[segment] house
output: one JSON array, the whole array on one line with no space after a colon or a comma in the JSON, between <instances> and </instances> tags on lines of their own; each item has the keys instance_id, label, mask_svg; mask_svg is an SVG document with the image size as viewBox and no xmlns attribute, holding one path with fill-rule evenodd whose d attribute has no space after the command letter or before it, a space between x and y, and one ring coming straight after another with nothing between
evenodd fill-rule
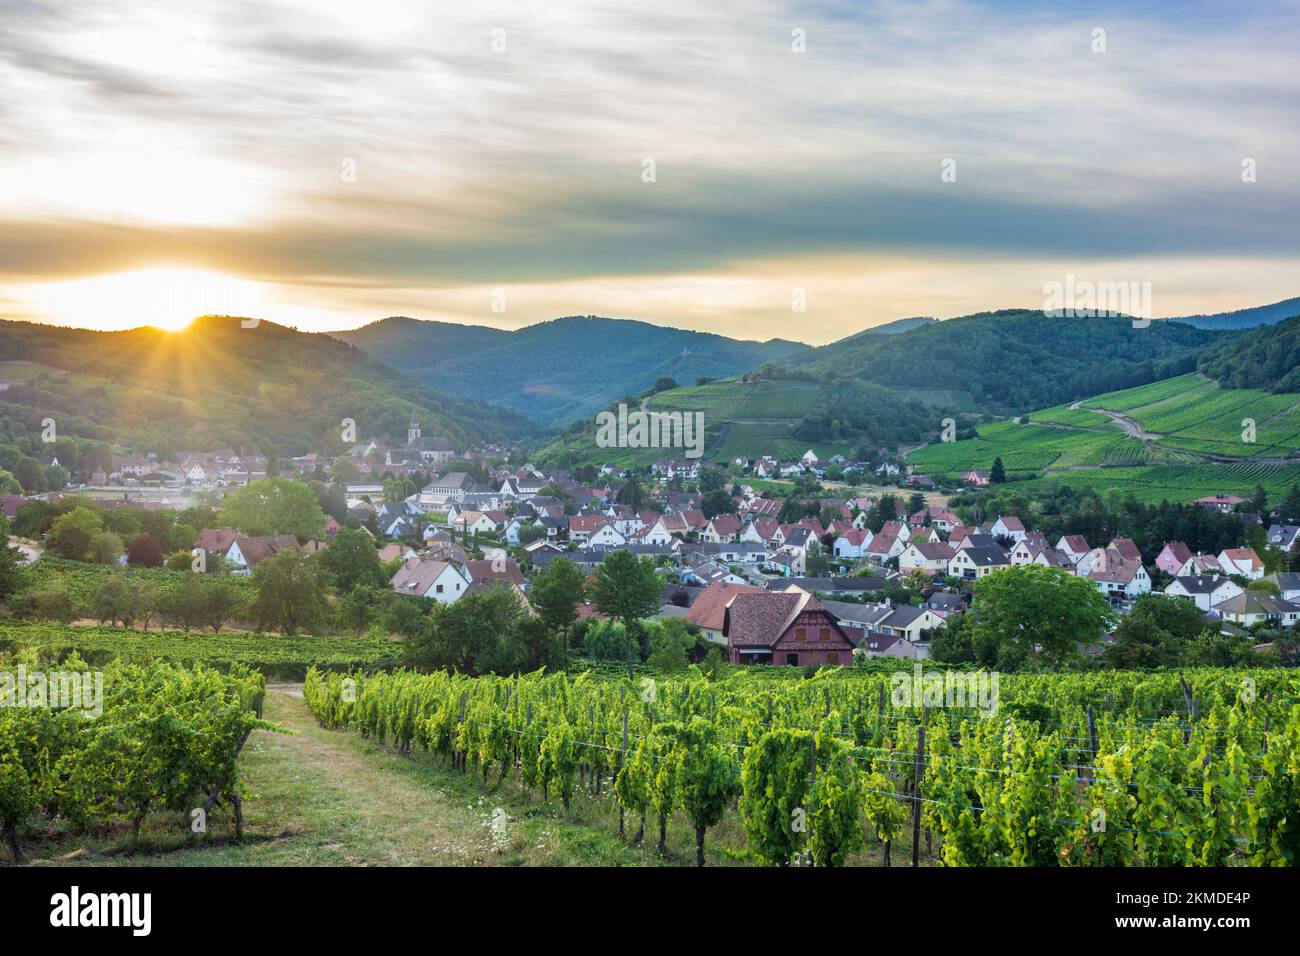
<instances>
[{"instance_id":1,"label":"house","mask_svg":"<svg viewBox=\"0 0 1300 956\"><path fill-rule=\"evenodd\" d=\"M1131 600L1151 591L1151 581L1148 573L1140 560L1133 560L1121 558L1107 560L1103 565L1095 566L1086 576L1094 582L1102 593L1113 599Z\"/></svg>"},{"instance_id":2,"label":"house","mask_svg":"<svg viewBox=\"0 0 1300 956\"><path fill-rule=\"evenodd\" d=\"M1190 558L1179 571L1178 576L1212 573L1228 573L1222 566L1216 556L1198 554Z\"/></svg>"},{"instance_id":3,"label":"house","mask_svg":"<svg viewBox=\"0 0 1300 956\"><path fill-rule=\"evenodd\" d=\"M1241 575L1253 581L1264 577L1264 565L1254 550L1248 547L1224 549L1218 556L1218 561L1225 573Z\"/></svg>"},{"instance_id":4,"label":"house","mask_svg":"<svg viewBox=\"0 0 1300 956\"><path fill-rule=\"evenodd\" d=\"M875 535L867 528L849 528L841 533L834 543L833 552L836 557L848 559L860 559L865 556L865 550Z\"/></svg>"},{"instance_id":5,"label":"house","mask_svg":"<svg viewBox=\"0 0 1300 956\"><path fill-rule=\"evenodd\" d=\"M606 547L610 548L625 546L628 542L628 538L618 530L611 521L605 520L596 527L588 536L586 540L587 545L591 547Z\"/></svg>"},{"instance_id":6,"label":"house","mask_svg":"<svg viewBox=\"0 0 1300 956\"><path fill-rule=\"evenodd\" d=\"M464 568L465 575L472 584L484 581L498 582L516 586L523 591L528 590L529 584L515 559L500 556L492 558L466 561Z\"/></svg>"},{"instance_id":7,"label":"house","mask_svg":"<svg viewBox=\"0 0 1300 956\"><path fill-rule=\"evenodd\" d=\"M1249 627L1257 623L1266 622L1278 624L1284 627L1293 627L1300 619L1300 606L1268 593L1247 590L1214 606L1214 610L1225 620L1243 627Z\"/></svg>"},{"instance_id":8,"label":"house","mask_svg":"<svg viewBox=\"0 0 1300 956\"><path fill-rule=\"evenodd\" d=\"M855 653L860 653L867 657L886 657L919 660L929 659L930 655L928 647L916 644L898 635L888 635L876 632L867 631L859 643Z\"/></svg>"},{"instance_id":9,"label":"house","mask_svg":"<svg viewBox=\"0 0 1300 956\"><path fill-rule=\"evenodd\" d=\"M942 508L927 507L910 516L908 523L912 527L931 526L946 534L951 534L952 530L961 524L960 518L952 512Z\"/></svg>"},{"instance_id":10,"label":"house","mask_svg":"<svg viewBox=\"0 0 1300 956\"><path fill-rule=\"evenodd\" d=\"M1187 545L1179 540L1174 542L1167 542L1155 561L1156 567L1173 577L1178 576L1181 570L1193 556Z\"/></svg>"},{"instance_id":11,"label":"house","mask_svg":"<svg viewBox=\"0 0 1300 956\"><path fill-rule=\"evenodd\" d=\"M1230 579L1221 575L1210 574L1176 577L1164 590L1164 594L1194 601L1197 607L1206 613L1210 613L1214 606L1237 596L1245 590Z\"/></svg>"},{"instance_id":12,"label":"house","mask_svg":"<svg viewBox=\"0 0 1300 956\"><path fill-rule=\"evenodd\" d=\"M419 493L418 500L421 505L444 506L449 503L463 501L466 495L482 490L466 472L453 472L435 478Z\"/></svg>"},{"instance_id":13,"label":"house","mask_svg":"<svg viewBox=\"0 0 1300 956\"><path fill-rule=\"evenodd\" d=\"M192 549L206 552L207 559L224 558L232 543L243 536L241 532L230 528L217 528L213 529L205 528L199 534L193 542Z\"/></svg>"},{"instance_id":14,"label":"house","mask_svg":"<svg viewBox=\"0 0 1300 956\"><path fill-rule=\"evenodd\" d=\"M1066 554L1071 564L1076 564L1086 554L1092 550L1083 535L1064 535L1058 541L1055 547L1057 551Z\"/></svg>"},{"instance_id":15,"label":"house","mask_svg":"<svg viewBox=\"0 0 1300 956\"><path fill-rule=\"evenodd\" d=\"M1300 525L1277 524L1269 527L1266 533L1267 546L1289 553L1300 538Z\"/></svg>"},{"instance_id":16,"label":"house","mask_svg":"<svg viewBox=\"0 0 1300 956\"><path fill-rule=\"evenodd\" d=\"M701 540L708 542L717 543L734 540L741 530L741 521L735 514L720 514L708 521L701 534Z\"/></svg>"},{"instance_id":17,"label":"house","mask_svg":"<svg viewBox=\"0 0 1300 956\"><path fill-rule=\"evenodd\" d=\"M932 611L939 617L945 619L962 611L962 600L960 595L944 591L935 591L923 601L921 606Z\"/></svg>"},{"instance_id":18,"label":"house","mask_svg":"<svg viewBox=\"0 0 1300 956\"><path fill-rule=\"evenodd\" d=\"M971 469L960 473L959 478L962 483L975 486L987 486L990 481L990 474L988 471L979 469Z\"/></svg>"},{"instance_id":19,"label":"house","mask_svg":"<svg viewBox=\"0 0 1300 956\"><path fill-rule=\"evenodd\" d=\"M463 534L467 533L475 535L490 535L496 533L498 526L493 517L493 513L470 510L464 510L456 514L454 518L449 517L448 526Z\"/></svg>"},{"instance_id":20,"label":"house","mask_svg":"<svg viewBox=\"0 0 1300 956\"><path fill-rule=\"evenodd\" d=\"M471 582L462 566L455 562L441 559L416 558L407 560L390 580L390 585L396 593L406 596L426 598L445 604L453 603L465 594Z\"/></svg>"},{"instance_id":21,"label":"house","mask_svg":"<svg viewBox=\"0 0 1300 956\"><path fill-rule=\"evenodd\" d=\"M608 518L602 514L581 514L568 516L568 536L570 540L580 545L585 545L593 533L603 526L608 525Z\"/></svg>"},{"instance_id":22,"label":"house","mask_svg":"<svg viewBox=\"0 0 1300 956\"><path fill-rule=\"evenodd\" d=\"M956 552L950 545L942 543L913 542L899 555L898 564L899 571L905 573L918 569L932 575L946 573L948 564Z\"/></svg>"},{"instance_id":23,"label":"house","mask_svg":"<svg viewBox=\"0 0 1300 956\"><path fill-rule=\"evenodd\" d=\"M282 551L298 551L299 547L296 537L292 535L255 537L238 537L232 541L224 556L225 561L231 568L231 573L248 576L257 563Z\"/></svg>"},{"instance_id":24,"label":"house","mask_svg":"<svg viewBox=\"0 0 1300 956\"><path fill-rule=\"evenodd\" d=\"M1017 516L1000 516L992 525L991 533L995 539L1007 538L1019 543L1025 538L1026 529L1023 523Z\"/></svg>"},{"instance_id":25,"label":"house","mask_svg":"<svg viewBox=\"0 0 1300 956\"><path fill-rule=\"evenodd\" d=\"M979 579L994 571L1010 567L1009 556L1000 547L984 545L969 545L958 549L948 562L947 573L952 576L972 580Z\"/></svg>"},{"instance_id":26,"label":"house","mask_svg":"<svg viewBox=\"0 0 1300 956\"><path fill-rule=\"evenodd\" d=\"M1294 602L1300 602L1300 573L1286 572L1276 572L1264 578L1276 585L1283 599Z\"/></svg>"},{"instance_id":27,"label":"house","mask_svg":"<svg viewBox=\"0 0 1300 956\"><path fill-rule=\"evenodd\" d=\"M775 542L776 535L780 528L779 524L774 517L766 516L759 516L744 526L738 538L741 542L759 544L770 544Z\"/></svg>"},{"instance_id":28,"label":"house","mask_svg":"<svg viewBox=\"0 0 1300 956\"><path fill-rule=\"evenodd\" d=\"M681 578L684 583L705 586L723 582L735 585L746 583L744 578L737 575L724 565L712 560L707 560L682 570Z\"/></svg>"},{"instance_id":29,"label":"house","mask_svg":"<svg viewBox=\"0 0 1300 956\"><path fill-rule=\"evenodd\" d=\"M895 608L889 615L876 624L876 629L882 634L902 637L914 643L925 643L925 632L943 625L943 620L930 609L923 607L914 607L909 605Z\"/></svg>"},{"instance_id":30,"label":"house","mask_svg":"<svg viewBox=\"0 0 1300 956\"><path fill-rule=\"evenodd\" d=\"M786 591L736 594L724 610L723 632L727 642L729 661L734 664L776 664L796 666L843 665L850 663L854 644L839 624L814 595L799 589Z\"/></svg>"},{"instance_id":31,"label":"house","mask_svg":"<svg viewBox=\"0 0 1300 956\"><path fill-rule=\"evenodd\" d=\"M708 640L725 645L726 639L723 633L725 609L737 594L761 592L765 589L750 585L722 582L708 585L693 601L686 618L698 627Z\"/></svg>"},{"instance_id":32,"label":"house","mask_svg":"<svg viewBox=\"0 0 1300 956\"><path fill-rule=\"evenodd\" d=\"M1246 503L1247 499L1235 496L1218 494L1220 495L1208 496L1197 499L1192 504L1226 513L1231 511L1240 504Z\"/></svg>"}]
</instances>

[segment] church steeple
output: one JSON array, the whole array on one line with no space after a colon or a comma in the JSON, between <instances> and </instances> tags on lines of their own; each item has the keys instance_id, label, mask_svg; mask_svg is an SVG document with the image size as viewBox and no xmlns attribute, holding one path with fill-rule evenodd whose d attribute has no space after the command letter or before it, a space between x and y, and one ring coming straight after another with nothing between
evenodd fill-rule
<instances>
[{"instance_id":1,"label":"church steeple","mask_svg":"<svg viewBox=\"0 0 1300 956\"><path fill-rule=\"evenodd\" d=\"M408 429L408 446L413 446L421 436L421 431L414 405L413 404L411 420Z\"/></svg>"}]
</instances>

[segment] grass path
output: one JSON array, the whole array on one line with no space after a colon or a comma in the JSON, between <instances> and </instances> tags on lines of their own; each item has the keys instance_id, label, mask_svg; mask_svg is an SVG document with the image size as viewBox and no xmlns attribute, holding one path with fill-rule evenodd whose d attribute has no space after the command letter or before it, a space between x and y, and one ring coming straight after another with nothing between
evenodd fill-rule
<instances>
[{"instance_id":1,"label":"grass path","mask_svg":"<svg viewBox=\"0 0 1300 956\"><path fill-rule=\"evenodd\" d=\"M478 865L643 865L661 862L649 849L628 847L617 835L617 810L610 797L575 797L573 814L565 818L558 802L528 801L509 781L499 792L480 786L474 774L461 774L431 755L402 756L351 733L323 730L315 724L296 685L273 685L266 698L265 718L294 733L254 732L242 756L248 795L244 802L245 841L232 843L233 824L224 808L214 809L205 838L187 834L188 819L179 814L154 815L145 823L139 847L131 847L124 830L93 835L28 834L24 840L26 853L40 865L331 866ZM504 813L505 826L494 834L492 818L497 809Z\"/></svg>"}]
</instances>

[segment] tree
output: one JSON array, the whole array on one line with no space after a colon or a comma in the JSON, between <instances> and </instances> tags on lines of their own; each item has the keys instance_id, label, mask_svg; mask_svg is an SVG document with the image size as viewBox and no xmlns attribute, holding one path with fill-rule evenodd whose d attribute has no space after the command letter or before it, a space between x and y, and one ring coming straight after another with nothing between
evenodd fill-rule
<instances>
[{"instance_id":1,"label":"tree","mask_svg":"<svg viewBox=\"0 0 1300 956\"><path fill-rule=\"evenodd\" d=\"M678 383L672 378L668 376L659 376L656 381L651 391L657 393L678 388Z\"/></svg>"},{"instance_id":2,"label":"tree","mask_svg":"<svg viewBox=\"0 0 1300 956\"><path fill-rule=\"evenodd\" d=\"M293 534L302 542L321 535L327 520L315 494L309 486L293 479L274 477L251 482L226 497L217 519L222 525L232 527L252 536L283 535Z\"/></svg>"},{"instance_id":3,"label":"tree","mask_svg":"<svg viewBox=\"0 0 1300 956\"><path fill-rule=\"evenodd\" d=\"M636 511L640 511L644 497L644 493L640 483L635 477L631 477L619 490L615 499L618 504L630 506Z\"/></svg>"},{"instance_id":4,"label":"tree","mask_svg":"<svg viewBox=\"0 0 1300 956\"><path fill-rule=\"evenodd\" d=\"M886 522L897 520L898 516L897 508L898 500L894 494L883 494L869 507L866 525L874 534L878 534Z\"/></svg>"},{"instance_id":5,"label":"tree","mask_svg":"<svg viewBox=\"0 0 1300 956\"><path fill-rule=\"evenodd\" d=\"M622 620L627 630L625 641L629 679L635 679L632 646L633 622L659 610L661 584L653 561L648 558L639 558L628 551L614 551L596 568L592 594L594 603L602 612Z\"/></svg>"},{"instance_id":6,"label":"tree","mask_svg":"<svg viewBox=\"0 0 1300 956\"><path fill-rule=\"evenodd\" d=\"M1283 502L1278 510L1278 515L1281 520L1290 523L1300 523L1300 484L1292 484Z\"/></svg>"},{"instance_id":7,"label":"tree","mask_svg":"<svg viewBox=\"0 0 1300 956\"><path fill-rule=\"evenodd\" d=\"M138 579L120 571L106 576L90 597L90 607L93 614L103 623L114 623L128 629L139 620L147 626L148 619L156 612L155 595Z\"/></svg>"},{"instance_id":8,"label":"tree","mask_svg":"<svg viewBox=\"0 0 1300 956\"><path fill-rule=\"evenodd\" d=\"M657 672L667 674L679 673L686 670L689 663L688 651L695 645L695 637L687 633L685 620L681 618L669 618L651 625L649 643L650 653L647 659L647 665Z\"/></svg>"},{"instance_id":9,"label":"tree","mask_svg":"<svg viewBox=\"0 0 1300 956\"><path fill-rule=\"evenodd\" d=\"M116 533L109 531L104 531L95 536L92 546L93 559L97 564L116 565L123 552L123 545L122 538Z\"/></svg>"},{"instance_id":10,"label":"tree","mask_svg":"<svg viewBox=\"0 0 1300 956\"><path fill-rule=\"evenodd\" d=\"M721 488L717 488L704 494L701 499L700 508L705 517L711 519L721 514L734 514L738 510L735 501Z\"/></svg>"},{"instance_id":11,"label":"tree","mask_svg":"<svg viewBox=\"0 0 1300 956\"><path fill-rule=\"evenodd\" d=\"M275 626L287 635L291 635L318 622L325 603L324 576L317 561L297 551L286 550L266 558L256 564L252 575L257 594L251 609L259 630Z\"/></svg>"},{"instance_id":12,"label":"tree","mask_svg":"<svg viewBox=\"0 0 1300 956\"><path fill-rule=\"evenodd\" d=\"M990 483L995 484L1002 484L1006 482L1006 475L1004 466L1001 457L999 456L994 460L990 474Z\"/></svg>"},{"instance_id":13,"label":"tree","mask_svg":"<svg viewBox=\"0 0 1300 956\"><path fill-rule=\"evenodd\" d=\"M567 655L569 633L577 616L577 609L583 598L585 575L572 561L564 557L557 557L545 570L534 577L529 593L530 602L548 628L565 634L564 648Z\"/></svg>"},{"instance_id":14,"label":"tree","mask_svg":"<svg viewBox=\"0 0 1300 956\"><path fill-rule=\"evenodd\" d=\"M159 616L165 622L179 627L187 634L192 628L200 626L203 619L203 604L204 594L203 583L204 575L188 574L172 586L166 589L159 595L157 603Z\"/></svg>"},{"instance_id":15,"label":"tree","mask_svg":"<svg viewBox=\"0 0 1300 956\"><path fill-rule=\"evenodd\" d=\"M1027 655L1035 671L1039 670L1040 655L1056 668L1077 655L1079 643L1086 646L1095 643L1114 622L1116 615L1109 602L1088 579L1077 577L1057 568L1028 564L996 571L975 582L972 639L988 638L999 646L1014 645Z\"/></svg>"},{"instance_id":16,"label":"tree","mask_svg":"<svg viewBox=\"0 0 1300 956\"><path fill-rule=\"evenodd\" d=\"M201 618L203 624L217 633L230 621L243 615L248 609L247 594L230 576L218 575L201 575L202 585Z\"/></svg>"},{"instance_id":17,"label":"tree","mask_svg":"<svg viewBox=\"0 0 1300 956\"><path fill-rule=\"evenodd\" d=\"M345 594L358 587L379 586L385 583L383 570L376 550L369 535L358 529L344 529L339 531L327 548L319 553L319 560L322 567L332 578L338 593Z\"/></svg>"},{"instance_id":18,"label":"tree","mask_svg":"<svg viewBox=\"0 0 1300 956\"><path fill-rule=\"evenodd\" d=\"M678 730L673 757L677 764L675 774L676 788L680 804L694 827L696 834L697 866L704 867L704 842L707 829L716 825L738 792L736 769L719 739L717 729L709 720L696 716Z\"/></svg>"},{"instance_id":19,"label":"tree","mask_svg":"<svg viewBox=\"0 0 1300 956\"><path fill-rule=\"evenodd\" d=\"M0 513L0 602L5 602L20 588L22 577L19 568L20 551L9 546L9 529L8 522L4 515Z\"/></svg>"},{"instance_id":20,"label":"tree","mask_svg":"<svg viewBox=\"0 0 1300 956\"><path fill-rule=\"evenodd\" d=\"M143 567L161 567L164 562L163 549L156 537L146 531L136 536L129 545L126 552L129 565Z\"/></svg>"},{"instance_id":21,"label":"tree","mask_svg":"<svg viewBox=\"0 0 1300 956\"><path fill-rule=\"evenodd\" d=\"M56 555L70 560L83 561L91 560L93 556L95 539L102 529L102 523L99 515L88 507L78 506L71 511L55 519L50 526L45 542L47 549Z\"/></svg>"},{"instance_id":22,"label":"tree","mask_svg":"<svg viewBox=\"0 0 1300 956\"><path fill-rule=\"evenodd\" d=\"M1193 602L1162 594L1146 594L1137 599L1129 613L1123 616L1116 629L1115 642L1105 648L1101 657L1107 665L1122 668L1174 667L1187 663L1188 644L1207 629L1202 612Z\"/></svg>"}]
</instances>

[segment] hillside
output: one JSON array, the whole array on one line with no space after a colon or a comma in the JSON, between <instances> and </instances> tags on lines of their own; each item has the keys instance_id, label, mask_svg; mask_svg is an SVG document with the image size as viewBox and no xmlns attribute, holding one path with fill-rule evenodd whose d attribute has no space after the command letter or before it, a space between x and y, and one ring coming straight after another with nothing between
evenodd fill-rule
<instances>
[{"instance_id":1,"label":"hillside","mask_svg":"<svg viewBox=\"0 0 1300 956\"><path fill-rule=\"evenodd\" d=\"M1277 324L1254 329L1207 350L1198 361L1198 371L1226 387L1237 389L1260 389L1274 393L1300 392L1300 314Z\"/></svg>"},{"instance_id":2,"label":"hillside","mask_svg":"<svg viewBox=\"0 0 1300 956\"><path fill-rule=\"evenodd\" d=\"M649 323L587 316L561 318L510 331L393 317L336 336L411 377L457 395L486 400L513 408L542 424L559 426L592 414L624 395L641 393L665 375L686 386L702 377L725 378L771 362L787 362L812 350L809 345L781 340L754 342L654 325Z\"/></svg>"},{"instance_id":3,"label":"hillside","mask_svg":"<svg viewBox=\"0 0 1300 956\"><path fill-rule=\"evenodd\" d=\"M1300 475L1300 393L1273 393L1249 389L1226 389L1194 373L1031 413L1026 424L1007 421L978 426L978 437L951 443L933 443L913 453L908 460L917 472L954 481L962 471L974 468L989 469L999 456L1015 488L1031 491L1044 481L1118 489L1148 501L1184 501L1211 494L1225 493L1248 497L1258 482L1272 495L1281 496ZM1254 442L1248 442L1243 420L1254 422Z\"/></svg>"},{"instance_id":4,"label":"hillside","mask_svg":"<svg viewBox=\"0 0 1300 956\"><path fill-rule=\"evenodd\" d=\"M767 378L756 375L669 390L653 395L647 407L652 411L702 413L705 427L704 459L721 461L737 457L752 458L768 454L790 461L812 447L819 455L872 456L876 451L912 441L936 422L936 402L947 408L964 400L950 393L898 392L845 377L820 379L788 372L795 377ZM648 464L658 459L684 457L680 450L600 448L596 443L596 428L591 418L574 423L536 455L541 460L569 466L591 463Z\"/></svg>"},{"instance_id":5,"label":"hillside","mask_svg":"<svg viewBox=\"0 0 1300 956\"><path fill-rule=\"evenodd\" d=\"M29 436L40 434L42 419L54 418L60 437L79 436L160 451L229 447L274 448L283 456L338 446L342 419L355 419L359 437L379 436L402 442L414 403L426 435L443 435L459 445L475 440L509 440L536 432L536 426L515 412L482 402L452 397L406 379L355 348L324 335L304 334L263 320L254 328L242 328L238 318L205 316L180 333L145 327L122 332L99 332L19 322L0 322L0 418L20 423Z\"/></svg>"},{"instance_id":6,"label":"hillside","mask_svg":"<svg viewBox=\"0 0 1300 956\"><path fill-rule=\"evenodd\" d=\"M1300 314L1300 296L1272 304L1223 313L1177 317L1166 321L1178 322L1204 329L1225 330L1239 330L1275 324Z\"/></svg>"},{"instance_id":7,"label":"hillside","mask_svg":"<svg viewBox=\"0 0 1300 956\"><path fill-rule=\"evenodd\" d=\"M1127 318L1053 318L1032 310L1005 310L961 317L928 324L889 336L852 336L804 354L796 363L801 367L853 376L895 388L916 388L922 383L943 383L943 387L969 393L975 402L996 413L1014 414L1141 384L1194 370L1199 350L1216 340L1217 333L1178 324L1155 323L1145 328L1134 328Z\"/></svg>"}]
</instances>

